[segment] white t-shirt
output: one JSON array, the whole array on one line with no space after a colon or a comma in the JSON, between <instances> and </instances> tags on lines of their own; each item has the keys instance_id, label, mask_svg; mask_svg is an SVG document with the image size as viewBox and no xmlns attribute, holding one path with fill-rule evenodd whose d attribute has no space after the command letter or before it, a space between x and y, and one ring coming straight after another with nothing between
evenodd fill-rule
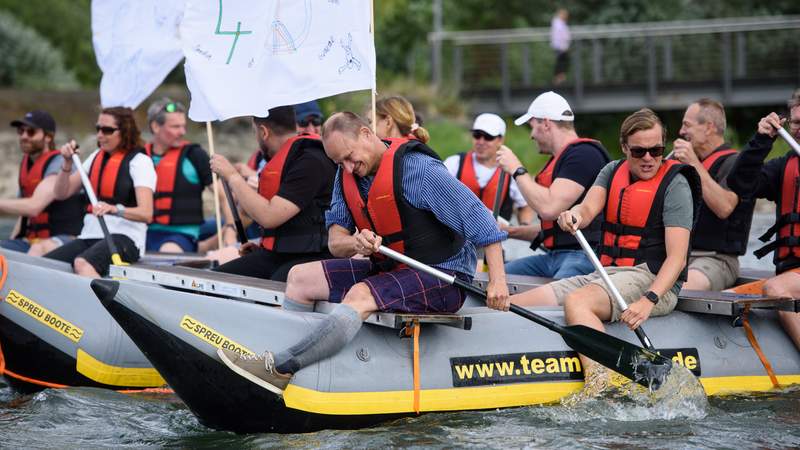
<instances>
[{"instance_id":1,"label":"white t-shirt","mask_svg":"<svg viewBox=\"0 0 800 450\"><path fill-rule=\"evenodd\" d=\"M132 240L140 251L140 255L144 255L147 227L147 223L132 221L115 215L105 214L105 221L110 233L127 235ZM145 187L155 191L156 181L156 174L152 159L142 152L130 159L129 170L134 187ZM91 214L85 214L82 231L78 238L83 239L103 239L104 236L97 217ZM83 163L84 170L89 174L92 162L100 150L98 149L89 156Z\"/></svg>"},{"instance_id":2,"label":"white t-shirt","mask_svg":"<svg viewBox=\"0 0 800 450\"><path fill-rule=\"evenodd\" d=\"M488 167L478 162L474 151L472 154L474 168L477 181L480 188L484 188L495 174L496 167ZM512 200L515 209L527 206L526 202L519 190L514 180L512 178L509 189L509 194ZM445 159L444 164L447 169L454 177L457 176L459 166L460 156L456 154Z\"/></svg>"}]
</instances>

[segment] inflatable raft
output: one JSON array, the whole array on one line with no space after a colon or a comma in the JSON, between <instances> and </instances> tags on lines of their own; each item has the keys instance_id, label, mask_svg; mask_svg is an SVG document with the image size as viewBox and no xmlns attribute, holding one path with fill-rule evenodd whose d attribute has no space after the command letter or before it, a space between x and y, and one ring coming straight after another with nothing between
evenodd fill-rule
<instances>
[{"instance_id":1,"label":"inflatable raft","mask_svg":"<svg viewBox=\"0 0 800 450\"><path fill-rule=\"evenodd\" d=\"M48 387L89 386L116 389L137 389L163 386L165 382L138 348L97 301L90 288L90 279L74 275L69 265L58 261L32 257L15 251L0 251L2 258L2 285L0 292L0 371L14 388L28 392Z\"/></svg>"},{"instance_id":2,"label":"inflatable raft","mask_svg":"<svg viewBox=\"0 0 800 450\"><path fill-rule=\"evenodd\" d=\"M514 407L553 402L581 388L583 376L579 359L558 335L517 316L480 307L480 301L471 298L459 314L450 316L379 313L370 317L353 341L337 354L299 371L281 398L232 373L216 356L217 347L250 353L281 350L300 339L330 309L324 305L315 313L287 312L273 306L282 302L283 284L270 282L235 283L226 275L177 268L115 267L115 275L129 278L121 281L97 280L91 283L97 297L202 423L212 428L242 432L305 432L329 428L356 428L422 412L474 410ZM768 299L745 295L685 292L675 313L647 321L647 332L662 353L691 370L701 381L708 394L768 390L774 386L744 329L750 327L774 373L774 382L783 385L800 382L800 356L777 322L775 309L797 310L797 303L790 299ZM634 334L618 323L608 327L609 334L636 343ZM531 309L552 320L563 323L563 311L553 308ZM537 283L518 282L511 276L512 291L530 288ZM200 289L203 293L189 292L185 289Z\"/></svg>"}]
</instances>

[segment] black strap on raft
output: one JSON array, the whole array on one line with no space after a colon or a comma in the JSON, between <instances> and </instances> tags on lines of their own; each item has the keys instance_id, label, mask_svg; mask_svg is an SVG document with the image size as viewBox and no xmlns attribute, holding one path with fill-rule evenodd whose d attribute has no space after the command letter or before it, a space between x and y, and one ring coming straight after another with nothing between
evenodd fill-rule
<instances>
[{"instance_id":1,"label":"black strap on raft","mask_svg":"<svg viewBox=\"0 0 800 450\"><path fill-rule=\"evenodd\" d=\"M800 236L788 236L777 239L758 249L752 253L759 259L768 254L774 251L779 247L791 247L800 246Z\"/></svg>"}]
</instances>

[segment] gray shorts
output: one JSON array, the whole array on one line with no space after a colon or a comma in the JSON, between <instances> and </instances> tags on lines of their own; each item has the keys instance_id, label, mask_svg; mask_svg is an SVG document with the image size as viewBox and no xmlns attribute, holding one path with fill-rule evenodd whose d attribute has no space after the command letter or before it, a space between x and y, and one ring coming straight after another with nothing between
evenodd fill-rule
<instances>
[{"instance_id":1,"label":"gray shorts","mask_svg":"<svg viewBox=\"0 0 800 450\"><path fill-rule=\"evenodd\" d=\"M625 302L629 305L637 301L649 290L652 283L655 279L655 275L651 273L645 263L631 267L606 267L606 271ZM559 304L563 305L565 297L572 292L590 284L597 284L605 290L611 302L611 322L619 320L622 311L597 271L590 274L571 277L553 282L549 285L552 289ZM677 302L676 289L672 289L662 296L651 312L650 317L666 315L673 311Z\"/></svg>"},{"instance_id":2,"label":"gray shorts","mask_svg":"<svg viewBox=\"0 0 800 450\"><path fill-rule=\"evenodd\" d=\"M696 270L702 273L710 282L710 290L715 291L720 291L732 287L738 278L739 274L739 261L737 255L721 254L717 254L705 256L690 256L689 261L689 270Z\"/></svg>"}]
</instances>

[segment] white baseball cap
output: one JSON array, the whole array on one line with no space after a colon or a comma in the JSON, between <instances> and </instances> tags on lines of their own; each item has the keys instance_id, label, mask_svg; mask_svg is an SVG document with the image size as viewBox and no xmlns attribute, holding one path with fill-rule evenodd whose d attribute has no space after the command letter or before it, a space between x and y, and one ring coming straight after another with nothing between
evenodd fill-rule
<instances>
[{"instance_id":1,"label":"white baseball cap","mask_svg":"<svg viewBox=\"0 0 800 450\"><path fill-rule=\"evenodd\" d=\"M503 136L506 131L506 123L500 116L490 113L483 113L477 116L472 127L472 132L477 130L482 131L494 137Z\"/></svg>"},{"instance_id":2,"label":"white baseball cap","mask_svg":"<svg viewBox=\"0 0 800 450\"><path fill-rule=\"evenodd\" d=\"M533 118L542 119L548 119L556 121L574 121L574 115L567 101L560 95L552 91L548 91L540 95L533 100L525 114L516 119L514 123L518 126L528 122Z\"/></svg>"}]
</instances>

